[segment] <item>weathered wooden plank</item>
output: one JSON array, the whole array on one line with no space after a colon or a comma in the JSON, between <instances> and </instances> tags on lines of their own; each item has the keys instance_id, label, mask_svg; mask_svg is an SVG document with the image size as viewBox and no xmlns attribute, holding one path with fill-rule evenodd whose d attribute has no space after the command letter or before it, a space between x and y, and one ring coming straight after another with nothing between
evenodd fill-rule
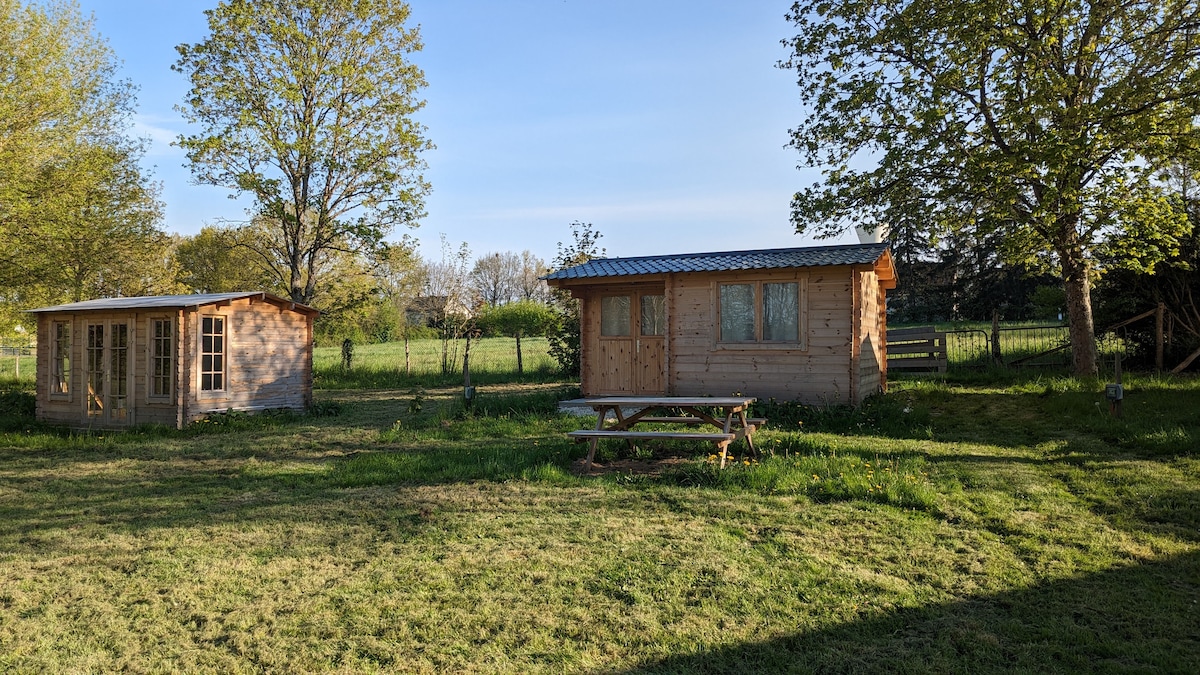
<instances>
[{"instance_id":1,"label":"weathered wooden plank","mask_svg":"<svg viewBox=\"0 0 1200 675\"><path fill-rule=\"evenodd\" d=\"M897 341L902 341L903 338L911 337L914 339L921 339L927 336L940 333L932 326L923 326L921 327L916 327L893 329L889 329L887 335L889 343Z\"/></svg>"},{"instance_id":2,"label":"weathered wooden plank","mask_svg":"<svg viewBox=\"0 0 1200 675\"><path fill-rule=\"evenodd\" d=\"M929 354L945 352L944 346L933 340L923 340L925 341L906 343L888 343L887 349L889 356L929 353Z\"/></svg>"},{"instance_id":3,"label":"weathered wooden plank","mask_svg":"<svg viewBox=\"0 0 1200 675\"><path fill-rule=\"evenodd\" d=\"M675 432L616 430L579 430L567 432L567 436L580 440L592 438L610 438L640 440L662 439L681 440L719 441L731 441L737 438L737 433Z\"/></svg>"},{"instance_id":4,"label":"weathered wooden plank","mask_svg":"<svg viewBox=\"0 0 1200 675\"><path fill-rule=\"evenodd\" d=\"M945 370L949 364L946 358L920 358L888 359L888 368L894 370L933 370L931 369Z\"/></svg>"}]
</instances>

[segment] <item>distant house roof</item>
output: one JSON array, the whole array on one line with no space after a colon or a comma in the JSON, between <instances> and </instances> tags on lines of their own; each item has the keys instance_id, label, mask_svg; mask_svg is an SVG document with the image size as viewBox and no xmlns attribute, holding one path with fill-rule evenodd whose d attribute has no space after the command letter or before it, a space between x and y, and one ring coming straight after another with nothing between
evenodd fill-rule
<instances>
[{"instance_id":1,"label":"distant house roof","mask_svg":"<svg viewBox=\"0 0 1200 675\"><path fill-rule=\"evenodd\" d=\"M277 305L286 306L302 313L317 314L317 310L305 305L281 298L270 293L260 292L234 292L224 293L105 298L28 310L33 313L52 312L71 312L149 309L175 309L199 307L207 305L228 303L234 300L253 298L270 302Z\"/></svg>"},{"instance_id":2,"label":"distant house roof","mask_svg":"<svg viewBox=\"0 0 1200 675\"><path fill-rule=\"evenodd\" d=\"M553 272L542 278L552 281L692 272L717 272L845 265L875 264L887 257L887 269L891 269L890 256L887 243L839 245L723 252L676 254L657 256L594 259L582 264Z\"/></svg>"}]
</instances>

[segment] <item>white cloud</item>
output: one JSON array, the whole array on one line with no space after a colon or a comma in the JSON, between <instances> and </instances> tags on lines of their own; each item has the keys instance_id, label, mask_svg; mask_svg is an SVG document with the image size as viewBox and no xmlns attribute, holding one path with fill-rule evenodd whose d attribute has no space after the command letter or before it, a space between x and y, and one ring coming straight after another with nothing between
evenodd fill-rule
<instances>
[{"instance_id":1,"label":"white cloud","mask_svg":"<svg viewBox=\"0 0 1200 675\"><path fill-rule=\"evenodd\" d=\"M148 138L151 142L146 156L177 156L182 154L182 150L171 145L177 138L180 133L167 126L180 120L151 115L135 114L132 127L133 134L139 137Z\"/></svg>"}]
</instances>

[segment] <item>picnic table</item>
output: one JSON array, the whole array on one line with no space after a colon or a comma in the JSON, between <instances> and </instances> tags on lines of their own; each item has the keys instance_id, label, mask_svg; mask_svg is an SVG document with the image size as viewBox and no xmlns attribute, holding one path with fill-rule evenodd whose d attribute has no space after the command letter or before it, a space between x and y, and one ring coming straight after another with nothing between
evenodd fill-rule
<instances>
[{"instance_id":1,"label":"picnic table","mask_svg":"<svg viewBox=\"0 0 1200 675\"><path fill-rule=\"evenodd\" d=\"M577 442L590 442L584 471L590 471L599 439L610 438L625 440L632 448L634 440L662 439L707 441L715 443L720 453L720 467L725 468L729 444L745 438L750 451L757 454L752 438L754 431L765 423L766 419L748 419L746 411L756 399L751 397L606 396L584 399L584 403L597 411L596 428L567 432ZM634 426L644 423L678 424L696 427L714 427L720 431L679 431L635 430ZM616 420L606 426L611 414Z\"/></svg>"}]
</instances>

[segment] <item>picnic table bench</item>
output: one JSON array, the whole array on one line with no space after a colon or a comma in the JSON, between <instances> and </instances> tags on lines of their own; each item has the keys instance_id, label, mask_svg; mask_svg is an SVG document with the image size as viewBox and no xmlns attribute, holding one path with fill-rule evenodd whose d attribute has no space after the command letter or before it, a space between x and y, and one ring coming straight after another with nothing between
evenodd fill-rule
<instances>
[{"instance_id":1,"label":"picnic table bench","mask_svg":"<svg viewBox=\"0 0 1200 675\"><path fill-rule=\"evenodd\" d=\"M745 437L749 451L756 453L752 438L754 431L765 423L766 419L747 419L746 410L756 399L748 397L625 397L610 396L584 399L584 403L597 411L597 423L595 428L568 432L568 436L579 442L590 442L584 470L590 472L599 440L606 438L623 439L633 447L633 440L688 440L713 442L720 453L720 467L725 468L730 444ZM632 428L641 423L680 424L695 426L707 425L716 428L719 432L638 430ZM606 427L610 413L615 417L615 421ZM668 414L652 415L657 411L668 411Z\"/></svg>"}]
</instances>

